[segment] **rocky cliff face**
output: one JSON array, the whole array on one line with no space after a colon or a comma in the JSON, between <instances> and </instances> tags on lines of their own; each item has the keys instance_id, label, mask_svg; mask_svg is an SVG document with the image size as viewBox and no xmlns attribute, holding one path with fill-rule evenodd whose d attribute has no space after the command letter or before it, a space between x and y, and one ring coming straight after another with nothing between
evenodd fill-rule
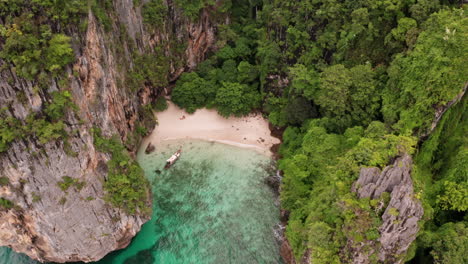
<instances>
[{"instance_id":1,"label":"rocky cliff face","mask_svg":"<svg viewBox=\"0 0 468 264\"><path fill-rule=\"evenodd\" d=\"M367 168L361 168L359 179L354 183L353 190L359 198L380 199L383 193L388 193L390 197L389 203L381 202L379 206L383 213L381 217L382 223L379 228L380 237L377 244L375 241L365 241L360 243L358 247L354 247L355 252L353 256L352 263L370 263L370 255L375 254L380 262L387 263L401 263L404 255L412 242L413 242L419 229L418 222L423 217L423 209L419 200L414 197L413 186L411 176L412 160L410 156L405 154L394 161L392 165L385 167L382 171L378 168L373 167Z\"/></svg>"},{"instance_id":2,"label":"rocky cliff face","mask_svg":"<svg viewBox=\"0 0 468 264\"><path fill-rule=\"evenodd\" d=\"M465 94L467 89L468 89L468 81L464 86L462 90L459 92L457 96L444 105L438 106L437 106L435 110L433 122L432 121L431 126L421 137L423 140L427 138L435 129L441 120L445 112L451 107L456 104L462 99Z\"/></svg>"},{"instance_id":3,"label":"rocky cliff face","mask_svg":"<svg viewBox=\"0 0 468 264\"><path fill-rule=\"evenodd\" d=\"M8 178L9 183L0 187L0 197L11 201L15 207L11 209L0 209L0 246L8 246L37 260L60 262L83 261L87 262L98 260L111 251L127 246L144 222L148 220L148 216L129 215L118 208L114 208L104 201L103 183L107 174L107 162L111 156L96 150L91 129L98 126L105 136L118 135L130 151L135 151L140 136L134 136L137 123L143 124L151 130L151 122L146 122L141 106L149 103L153 97L161 92L161 88L149 87L140 87L139 91L132 91L126 88L122 79L126 68L137 67L132 60L132 53L159 47L169 56L173 47L165 39L176 39L189 44L183 53L172 57L167 79L175 79L186 67L192 68L201 60L214 44L215 29L206 10L202 12L201 18L195 22L183 17L180 10L172 6L172 1L167 1L170 12L166 18L166 25L157 30L146 30L143 24L140 7L134 7L132 0L113 1L112 31L106 32L93 13L89 11L86 33L82 35L71 30L74 40L75 63L66 69L66 85L54 79L47 91L37 90L36 83L18 77L12 69L0 60L0 65L6 66L0 73L0 107L5 107L7 115L23 121L31 112L40 112L50 97L51 92L66 89L71 93L73 102L78 106L78 111L66 113L67 146L63 141L53 141L43 144L33 137L27 137L14 141L6 152L0 153L0 177ZM85 183L84 187L62 190L58 184L66 176ZM118 36L114 34L119 25L124 25L127 36ZM128 65L121 65L122 57L127 61ZM129 138L137 139L128 143Z\"/></svg>"}]
</instances>

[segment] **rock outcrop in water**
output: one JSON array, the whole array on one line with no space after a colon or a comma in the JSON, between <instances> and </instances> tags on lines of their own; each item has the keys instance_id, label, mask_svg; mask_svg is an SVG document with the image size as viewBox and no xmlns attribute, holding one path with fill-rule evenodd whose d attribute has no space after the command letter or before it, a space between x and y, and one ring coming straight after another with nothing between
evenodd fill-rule
<instances>
[{"instance_id":1,"label":"rock outcrop in water","mask_svg":"<svg viewBox=\"0 0 468 264\"><path fill-rule=\"evenodd\" d=\"M117 135L130 151L135 151L141 136L134 133L138 123L151 131L153 124L145 115L142 106L149 103L161 90L151 87L144 87L138 93L122 86L124 71L132 67L132 48L142 51L160 47L171 59L167 78L173 80L184 71L185 67L192 68L201 60L214 43L214 27L205 9L197 22L192 22L173 6L169 6L170 11L166 19L166 26L158 31L147 32L143 24L140 7L134 7L131 0L113 1L114 15L111 19L113 31L106 32L93 13L89 12L86 34L79 34L72 28L74 43L82 43L74 48L76 60L73 66L66 69L68 90L79 110L66 114L64 124L68 135L66 144L62 141L40 142L31 136L14 141L6 152L0 153L0 176L8 178L8 184L0 186L0 196L14 203L13 209L0 209L0 246L8 246L37 260L60 262L83 261L87 262L98 260L111 251L127 246L142 224L148 220L147 216L129 215L119 209L114 208L104 201L103 183L108 171L106 164L111 155L97 151L93 143L92 127L100 128L104 136ZM22 121L31 113L39 113L50 99L50 93L65 88L54 79L48 89L38 91L35 82L19 78L7 63L0 60L4 70L0 70L0 107L6 107L6 114ZM84 182L84 186L63 191L58 184L66 176ZM166 39L174 39L189 44L183 54L170 54L172 48ZM119 25L124 25L127 36L117 33ZM120 65L123 57L129 65ZM168 5L173 5L172 1L167 1Z\"/></svg>"},{"instance_id":2,"label":"rock outcrop in water","mask_svg":"<svg viewBox=\"0 0 468 264\"><path fill-rule=\"evenodd\" d=\"M409 155L405 154L394 161L392 165L385 167L382 171L378 168L373 167L367 168L361 168L359 179L355 183L352 190L356 192L359 198L364 198L379 199L385 191L391 195L388 204L381 204L385 209L381 218L383 222L378 229L380 234L379 242L378 246L374 241L365 241L360 244L358 248L354 248L352 263L370 263L369 258L371 254L376 254L381 262L386 263L402 263L401 258L414 240L419 229L418 222L423 217L423 209L419 200L414 197L413 184L411 179L412 159ZM366 248L376 248L376 251L362 250Z\"/></svg>"}]
</instances>

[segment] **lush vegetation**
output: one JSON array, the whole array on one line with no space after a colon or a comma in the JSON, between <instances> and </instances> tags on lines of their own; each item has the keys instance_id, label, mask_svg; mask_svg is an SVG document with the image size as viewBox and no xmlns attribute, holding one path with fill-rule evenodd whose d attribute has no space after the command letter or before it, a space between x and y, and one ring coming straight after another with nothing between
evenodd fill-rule
<instances>
[{"instance_id":1,"label":"lush vegetation","mask_svg":"<svg viewBox=\"0 0 468 264\"><path fill-rule=\"evenodd\" d=\"M15 206L14 203L7 199L3 198L0 197L0 210L3 209L7 210L11 209Z\"/></svg>"},{"instance_id":2,"label":"lush vegetation","mask_svg":"<svg viewBox=\"0 0 468 264\"><path fill-rule=\"evenodd\" d=\"M463 10L443 10L432 15L424 24L424 30L417 39L412 51L405 56L401 53L393 60L388 70L389 79L383 97L383 110L384 118L390 123L396 123L395 127L402 132L411 132L416 129L426 129L432 121L434 113L434 106L442 106L454 98L458 93L466 80L467 72L466 67L467 57L459 54L468 54L468 46L463 44L468 39L468 21Z\"/></svg>"},{"instance_id":3,"label":"lush vegetation","mask_svg":"<svg viewBox=\"0 0 468 264\"><path fill-rule=\"evenodd\" d=\"M75 179L68 176L63 176L61 182L60 180L57 184L59 187L63 192L67 192L70 187L74 187L77 191L79 191L86 186L86 182L78 180L80 179Z\"/></svg>"},{"instance_id":4,"label":"lush vegetation","mask_svg":"<svg viewBox=\"0 0 468 264\"><path fill-rule=\"evenodd\" d=\"M246 38L239 38L233 45L234 47L227 45L220 50L215 56L201 64L197 73L184 73L177 82L176 86L172 94L172 98L175 103L184 108L189 112L193 112L197 109L205 106L210 107L216 107L220 113L225 116L234 115L238 116L247 114L253 109L260 107L261 95L259 91L260 83L258 79L259 73L257 69L254 65L254 55L251 42Z\"/></svg>"},{"instance_id":5,"label":"lush vegetation","mask_svg":"<svg viewBox=\"0 0 468 264\"><path fill-rule=\"evenodd\" d=\"M175 0L174 4L193 23L203 14L229 14L229 25L218 25L217 50L192 72L184 73L177 81L172 94L173 102L191 112L203 107L214 108L223 116L242 116L254 110L263 111L273 125L285 128L279 165L284 173L281 196L282 206L291 213L286 234L298 261L306 250L311 250L312 263L347 263L351 257L349 249L364 241L377 241L382 211L378 205L388 203L388 193L375 200L359 199L349 190L362 166L384 167L397 156L408 153L414 157L412 176L415 186L415 198L422 202L425 212L418 238L406 255L395 257L416 263L466 263L467 239L468 175L466 96L446 112L437 127L431 131L435 113L440 112L461 93L468 77L468 20L463 6L453 0L297 1L270 0L254 1ZM74 59L71 38L67 36L66 25L80 22L90 8L106 31L119 28L120 40L137 51L122 28L111 20L112 1L69 0L0 0L0 59L12 66L17 75L30 80L45 90L51 78L58 78ZM96 148L111 155L104 187L107 201L130 214L139 213L147 214L148 184L141 171L117 137L106 138L96 129L94 135ZM48 93L48 100L41 112L33 113L22 121L12 117L7 108L0 110L0 153L7 150L13 141L32 136L41 143L66 138L64 117L73 106L69 92ZM172 36L161 41L164 48L131 53L131 59L119 86L135 94L142 88L157 88L166 86L168 69L181 67L185 46ZM134 1L134 7L141 7L145 27L149 32L173 30L164 18L173 11L160 0ZM139 107L143 116L151 116L153 108L161 112L168 105L161 97L155 103ZM75 179L65 176L58 185L65 191L82 186ZM146 134L145 124L137 123L136 133ZM12 202L1 198L0 207L13 208ZM130 137L125 144L135 144L134 138ZM2 187L10 183L0 178ZM390 209L390 213L396 215L398 211ZM117 52L124 52L121 48L115 47ZM67 202L64 196L59 203Z\"/></svg>"},{"instance_id":6,"label":"lush vegetation","mask_svg":"<svg viewBox=\"0 0 468 264\"><path fill-rule=\"evenodd\" d=\"M0 44L3 48L0 52L0 58L13 65L17 74L28 79L40 79L44 82L50 74L56 76L63 70L64 66L72 62L74 59L70 38L58 31L56 27L50 26L55 24L64 25L71 22L77 23L80 16L86 14L87 6L87 0L56 1L48 0L35 1L23 0L13 0L0 2L0 17L2 17L3 23L0 27Z\"/></svg>"},{"instance_id":7,"label":"lush vegetation","mask_svg":"<svg viewBox=\"0 0 468 264\"><path fill-rule=\"evenodd\" d=\"M4 151L8 150L10 144L15 140L23 138L32 137L36 139L42 144L44 144L52 140L57 140L59 139L66 140L67 136L66 127L64 123L66 113L70 110L76 110L77 108L71 100L71 94L67 91L60 92L51 92L51 102L45 104L43 112L29 114L23 122L6 114L7 110L6 108L0 109L0 153Z\"/></svg>"},{"instance_id":8,"label":"lush vegetation","mask_svg":"<svg viewBox=\"0 0 468 264\"><path fill-rule=\"evenodd\" d=\"M167 75L169 67L169 62L165 56L159 50L155 50L156 55L150 53L138 54L134 54L134 66L129 72L126 85L132 92L136 92L143 87L147 86L156 88L159 87L163 87L168 84L167 79Z\"/></svg>"},{"instance_id":9,"label":"lush vegetation","mask_svg":"<svg viewBox=\"0 0 468 264\"><path fill-rule=\"evenodd\" d=\"M351 239L357 243L367 240L375 240L379 238L377 227L380 222L379 217L382 212L376 212L378 201L366 199L359 200L350 191L352 183L356 180L359 174L359 168L363 166L373 166L382 167L388 164L392 158L405 153L413 153L416 139L412 137L392 135L382 122L374 121L365 129L360 126L349 128L342 134L329 133L323 126L327 119L317 119L306 123L301 129L289 127L284 134L284 143L280 151L284 156L280 163L280 167L285 174L281 196L282 206L291 212L286 234L295 251L297 259L308 248L312 249L313 259L319 263L337 263L348 258L349 251L341 252L344 240ZM359 223L354 221L360 214Z\"/></svg>"},{"instance_id":10,"label":"lush vegetation","mask_svg":"<svg viewBox=\"0 0 468 264\"><path fill-rule=\"evenodd\" d=\"M144 5L142 9L142 14L144 23L148 24L151 26L162 26L164 21L165 16L168 12L167 7L163 2L162 0L151 0Z\"/></svg>"},{"instance_id":11,"label":"lush vegetation","mask_svg":"<svg viewBox=\"0 0 468 264\"><path fill-rule=\"evenodd\" d=\"M154 104L154 110L157 112L161 112L167 109L168 108L168 104L166 99L162 96L157 98Z\"/></svg>"},{"instance_id":12,"label":"lush vegetation","mask_svg":"<svg viewBox=\"0 0 468 264\"><path fill-rule=\"evenodd\" d=\"M184 15L193 20L198 19L202 9L209 9L215 6L220 12L224 12L228 10L232 5L231 0L222 1L210 0L175 0L174 2L176 6L182 10Z\"/></svg>"},{"instance_id":13,"label":"lush vegetation","mask_svg":"<svg viewBox=\"0 0 468 264\"><path fill-rule=\"evenodd\" d=\"M468 189L467 147L468 143L466 136L468 131L468 113L466 109L467 100L466 95L461 102L447 111L436 129L421 147L415 158L415 172L413 176L417 189L422 199L425 212L425 228L420 234L417 240L416 260L420 263L426 263L432 261L439 263L463 263L467 261L465 252L468 247L467 229Z\"/></svg>"},{"instance_id":14,"label":"lush vegetation","mask_svg":"<svg viewBox=\"0 0 468 264\"><path fill-rule=\"evenodd\" d=\"M167 85L167 77L169 66L168 60L159 49L141 52L134 46L135 42L129 38L124 26L114 21L113 2L109 0L102 1L90 0L12 0L0 2L0 71L11 68L14 75L24 78L34 86L33 92L46 101L39 110L35 109L25 118L21 120L14 117L14 111L10 105L0 106L0 153L7 151L15 140L32 140L39 144L59 140L63 141L63 149L69 156L77 156L67 141L68 133L73 133L69 125L71 110L77 110L71 99L71 94L67 91L68 73L64 70L76 59L72 46L79 47L83 38L77 37L87 29L87 17L89 10L93 13L100 25L108 35L106 40L118 61L118 69L122 73L118 80L118 85L124 92L137 95L138 91L144 87L157 88ZM146 205L148 189L141 170L128 154L124 146L118 141L99 138L96 143L102 151L111 152L113 159L108 163L110 173L104 187L108 194L106 198L110 203L121 208L130 214L137 213L147 213ZM142 106L138 109L140 116L135 125L135 133L130 133L125 143L133 147L154 121L150 110ZM143 15L145 22L154 27L163 21L153 16L163 17L162 1L152 1L145 4ZM65 175L57 184L65 193L73 188L79 191L85 186L85 182ZM18 102L27 103L24 92L20 91L17 95ZM159 110L168 106L165 102L159 100L155 105ZM51 93L51 85L58 86L59 91ZM67 199L63 196L58 203L65 204ZM110 33L112 29L118 29L120 32ZM128 51L123 49L124 44L129 47ZM78 78L78 72L74 71L74 76ZM2 179L1 184L9 184ZM123 54L129 51L130 57ZM142 5L136 1L135 6Z\"/></svg>"},{"instance_id":15,"label":"lush vegetation","mask_svg":"<svg viewBox=\"0 0 468 264\"><path fill-rule=\"evenodd\" d=\"M149 182L145 177L143 171L137 163L130 156L126 149L117 137L107 138L103 137L99 129L94 127L94 144L99 151L103 152L110 153L112 157L107 164L108 170L108 174L104 184L104 189L106 193L105 199L114 206L120 208L129 214L140 214L149 215L151 210L148 204L150 192L149 187Z\"/></svg>"},{"instance_id":16,"label":"lush vegetation","mask_svg":"<svg viewBox=\"0 0 468 264\"><path fill-rule=\"evenodd\" d=\"M380 212L376 204L388 202L388 194L382 195L381 200L358 199L350 191L352 183L357 179L359 168L363 166L383 167L396 157L405 153L413 154L415 161L412 175L416 186L415 197L423 202L425 214L418 240L411 248L406 256L394 256L421 263L466 263L462 251L466 249L466 211L468 206L466 120L465 103L459 103L445 114L438 127L426 141L424 136L430 133L435 114L460 94L467 81L468 71L468 21L465 10L452 1L298 1L231 1L229 9L231 25L219 26L218 43L219 50L197 67L196 71L183 74L177 82L172 95L173 101L190 112L202 107L216 108L221 115L244 115L255 109L262 109L272 124L286 128L280 153L282 157L279 163L284 173L281 197L282 206L291 213L286 233L298 261L307 249L311 249L313 263L346 263L350 258L347 241L357 243L379 239ZM462 243L460 247L444 245L445 243ZM203 5L197 4L192 14ZM400 212L388 210L395 215ZM440 237L450 234L451 238ZM376 261L375 253L371 258Z\"/></svg>"},{"instance_id":17,"label":"lush vegetation","mask_svg":"<svg viewBox=\"0 0 468 264\"><path fill-rule=\"evenodd\" d=\"M64 122L67 109L77 109L71 100L71 94L67 91L46 93L53 78L60 87L67 80L63 76L65 66L74 61L74 54L71 45L71 38L64 33L64 27L69 23L78 23L81 17L87 13L87 0L56 1L48 0L14 0L0 2L0 47L0 58L3 62L0 71L10 67L17 76L30 80L34 87L33 93L39 94L43 89L47 102L43 105L42 112L32 112L23 120L18 120L11 115L7 106L3 106L0 110L0 153L6 151L14 140L33 137L43 144L52 140L66 139L67 135ZM17 92L17 99L24 104L25 100L24 92Z\"/></svg>"}]
</instances>

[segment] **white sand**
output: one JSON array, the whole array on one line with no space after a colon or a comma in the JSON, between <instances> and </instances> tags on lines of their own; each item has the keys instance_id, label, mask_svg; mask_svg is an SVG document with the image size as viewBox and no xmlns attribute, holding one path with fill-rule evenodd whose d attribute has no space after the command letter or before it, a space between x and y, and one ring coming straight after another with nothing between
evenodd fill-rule
<instances>
[{"instance_id":1,"label":"white sand","mask_svg":"<svg viewBox=\"0 0 468 264\"><path fill-rule=\"evenodd\" d=\"M156 146L161 142L166 140L181 139L199 139L218 142L242 147L246 147L255 149L267 155L272 155L270 148L275 144L281 143L279 139L271 136L268 123L260 114L253 114L242 118L231 117L226 119L218 114L216 110L200 109L193 114L189 114L169 101L169 108L163 112L156 113L158 124L153 132L145 141L143 146L146 147L149 142ZM184 115L185 119L181 119Z\"/></svg>"}]
</instances>

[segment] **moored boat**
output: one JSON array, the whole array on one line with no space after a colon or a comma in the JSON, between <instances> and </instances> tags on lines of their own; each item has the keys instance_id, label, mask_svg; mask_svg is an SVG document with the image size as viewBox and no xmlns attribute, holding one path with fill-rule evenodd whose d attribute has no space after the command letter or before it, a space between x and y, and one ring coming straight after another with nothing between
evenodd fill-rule
<instances>
[{"instance_id":1,"label":"moored boat","mask_svg":"<svg viewBox=\"0 0 468 264\"><path fill-rule=\"evenodd\" d=\"M180 149L175 153L170 157L170 158L166 160L166 164L164 168L167 169L171 167L179 158L181 154L181 149Z\"/></svg>"}]
</instances>

